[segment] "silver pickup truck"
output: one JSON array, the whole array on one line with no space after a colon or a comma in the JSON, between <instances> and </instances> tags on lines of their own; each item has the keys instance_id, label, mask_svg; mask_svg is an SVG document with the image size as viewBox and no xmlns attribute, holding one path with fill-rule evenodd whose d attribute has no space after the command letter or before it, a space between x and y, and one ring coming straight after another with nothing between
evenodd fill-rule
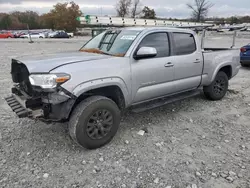
<instances>
[{"instance_id":1,"label":"silver pickup truck","mask_svg":"<svg viewBox=\"0 0 250 188\"><path fill-rule=\"evenodd\" d=\"M206 97L211 100L221 100L227 92L229 81L239 72L240 64L239 49L230 48L226 49L203 49L200 38L191 30L171 28L134 28L107 30L89 41L78 51L72 52L26 57L12 59L11 73L14 84L11 96L6 98L7 103L20 118L26 117L49 121L68 121L70 135L75 142L88 149L94 149L102 146L110 142L117 132L120 122L122 112L127 108L137 112L167 104L171 102L200 94L201 87Z\"/></svg>"}]
</instances>

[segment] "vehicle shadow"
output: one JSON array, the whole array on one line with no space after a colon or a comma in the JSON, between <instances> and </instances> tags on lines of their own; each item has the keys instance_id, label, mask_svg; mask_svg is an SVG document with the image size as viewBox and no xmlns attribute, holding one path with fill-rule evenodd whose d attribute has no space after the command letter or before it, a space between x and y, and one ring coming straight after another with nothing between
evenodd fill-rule
<instances>
[{"instance_id":1,"label":"vehicle shadow","mask_svg":"<svg viewBox=\"0 0 250 188\"><path fill-rule=\"evenodd\" d=\"M241 69L246 70L250 70L250 66L246 67L241 67Z\"/></svg>"},{"instance_id":2,"label":"vehicle shadow","mask_svg":"<svg viewBox=\"0 0 250 188\"><path fill-rule=\"evenodd\" d=\"M192 98L186 99L169 104L164 106L138 113L134 113L129 110L123 114L121 124L119 129L115 137L112 142L101 148L100 150L104 150L110 147L115 147L124 145L124 137L127 137L128 135L135 134L140 130L144 130L149 131L159 124L159 123L163 123L167 125L169 119L174 121L177 116L181 113L190 112L194 111L194 109L198 109L197 105L201 107L203 99L205 102L206 100L205 96L202 94ZM69 152L87 152L90 150L87 150L78 145L70 138L67 123L54 123L48 124L38 121L33 121L29 120L26 124L27 128L21 130L21 135L30 135L25 142L29 145L35 150L38 150L39 146L48 151L60 150Z\"/></svg>"}]
</instances>

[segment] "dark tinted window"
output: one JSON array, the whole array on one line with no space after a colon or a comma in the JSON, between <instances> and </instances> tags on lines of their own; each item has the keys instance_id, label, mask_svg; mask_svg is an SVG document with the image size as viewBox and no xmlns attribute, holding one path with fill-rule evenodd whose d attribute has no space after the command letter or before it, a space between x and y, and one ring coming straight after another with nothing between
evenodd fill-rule
<instances>
[{"instance_id":1,"label":"dark tinted window","mask_svg":"<svg viewBox=\"0 0 250 188\"><path fill-rule=\"evenodd\" d=\"M139 46L139 48L142 47L152 47L156 48L157 52L157 56L155 57L164 57L169 56L170 52L169 46L169 42L167 33L154 33L146 36L142 41Z\"/></svg>"},{"instance_id":2,"label":"dark tinted window","mask_svg":"<svg viewBox=\"0 0 250 188\"><path fill-rule=\"evenodd\" d=\"M182 33L173 33L175 46L175 55L183 55L190 54L196 51L196 45L194 37L192 34Z\"/></svg>"}]
</instances>

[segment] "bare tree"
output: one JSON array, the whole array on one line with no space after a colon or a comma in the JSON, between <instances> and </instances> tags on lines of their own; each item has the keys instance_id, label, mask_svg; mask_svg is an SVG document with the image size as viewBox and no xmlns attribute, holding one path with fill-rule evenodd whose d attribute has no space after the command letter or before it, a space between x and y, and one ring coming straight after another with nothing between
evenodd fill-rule
<instances>
[{"instance_id":1,"label":"bare tree","mask_svg":"<svg viewBox=\"0 0 250 188\"><path fill-rule=\"evenodd\" d=\"M134 0L132 4L131 17L133 18L141 13L142 11L140 8L140 4L141 4L140 0Z\"/></svg>"},{"instance_id":2,"label":"bare tree","mask_svg":"<svg viewBox=\"0 0 250 188\"><path fill-rule=\"evenodd\" d=\"M150 8L147 6L145 6L142 11L142 18L149 19L156 19L156 15L155 10Z\"/></svg>"},{"instance_id":3,"label":"bare tree","mask_svg":"<svg viewBox=\"0 0 250 188\"><path fill-rule=\"evenodd\" d=\"M132 2L131 0L119 0L119 1L116 5L116 7L117 15L121 17L125 17L125 16L129 15L130 9Z\"/></svg>"},{"instance_id":4,"label":"bare tree","mask_svg":"<svg viewBox=\"0 0 250 188\"><path fill-rule=\"evenodd\" d=\"M199 22L205 18L206 17L209 10L214 4L211 3L207 0L194 0L194 4L187 4L187 7L191 9L192 11L192 17L198 22Z\"/></svg>"}]
</instances>

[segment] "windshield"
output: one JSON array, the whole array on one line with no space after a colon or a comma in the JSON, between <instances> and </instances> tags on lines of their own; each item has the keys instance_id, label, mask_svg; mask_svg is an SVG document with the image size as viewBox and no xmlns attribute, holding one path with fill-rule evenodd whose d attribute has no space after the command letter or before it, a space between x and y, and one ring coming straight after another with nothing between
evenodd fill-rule
<instances>
[{"instance_id":1,"label":"windshield","mask_svg":"<svg viewBox=\"0 0 250 188\"><path fill-rule=\"evenodd\" d=\"M92 53L97 53L111 55L123 57L126 53L129 48L140 32L141 31L135 30L114 30L110 31L110 30L102 33L98 35L92 39L80 49L80 51Z\"/></svg>"}]
</instances>

